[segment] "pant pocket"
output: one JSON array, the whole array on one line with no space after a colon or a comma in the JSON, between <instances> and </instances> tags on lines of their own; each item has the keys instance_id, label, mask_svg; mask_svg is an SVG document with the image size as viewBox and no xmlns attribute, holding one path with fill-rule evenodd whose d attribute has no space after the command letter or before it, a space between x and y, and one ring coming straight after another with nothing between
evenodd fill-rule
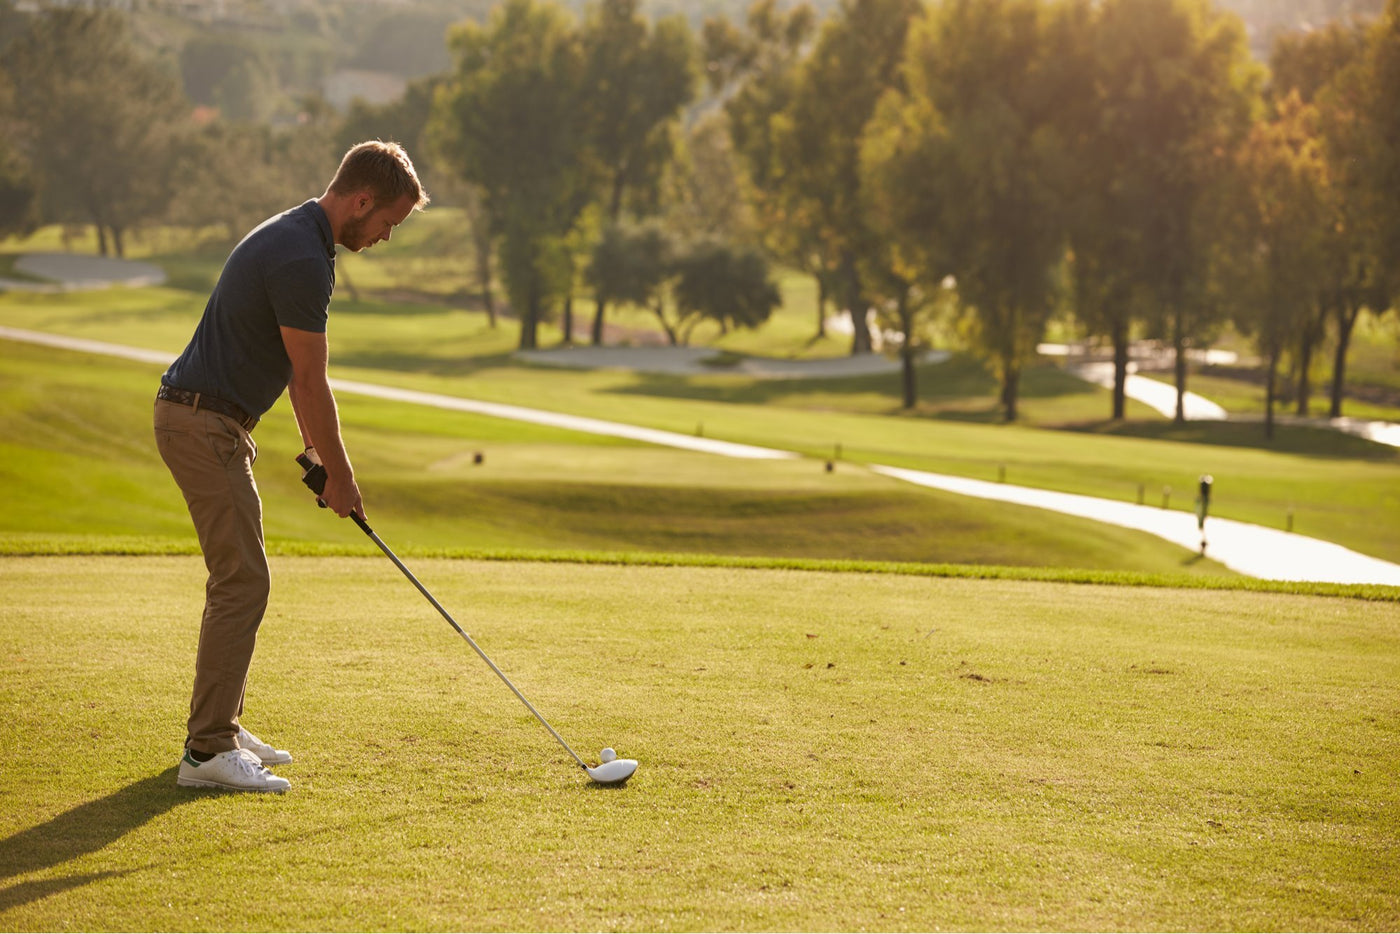
<instances>
[{"instance_id":1,"label":"pant pocket","mask_svg":"<svg viewBox=\"0 0 1400 934\"><path fill-rule=\"evenodd\" d=\"M247 459L251 462L250 453L244 444L244 432L221 416L210 414L206 416L206 440L215 459L225 468L232 468L241 460Z\"/></svg>"}]
</instances>

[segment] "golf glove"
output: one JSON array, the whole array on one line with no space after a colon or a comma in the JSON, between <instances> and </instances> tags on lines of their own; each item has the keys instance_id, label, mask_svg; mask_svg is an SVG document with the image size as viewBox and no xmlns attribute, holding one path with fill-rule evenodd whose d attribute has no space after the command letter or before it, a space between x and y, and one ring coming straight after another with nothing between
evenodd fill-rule
<instances>
[{"instance_id":1,"label":"golf glove","mask_svg":"<svg viewBox=\"0 0 1400 934\"><path fill-rule=\"evenodd\" d=\"M304 484L318 496L317 502L322 508L326 508L326 504L319 497L324 491L327 480L326 470L313 446L307 446L303 453L297 456L296 461L303 469L302 479Z\"/></svg>"}]
</instances>

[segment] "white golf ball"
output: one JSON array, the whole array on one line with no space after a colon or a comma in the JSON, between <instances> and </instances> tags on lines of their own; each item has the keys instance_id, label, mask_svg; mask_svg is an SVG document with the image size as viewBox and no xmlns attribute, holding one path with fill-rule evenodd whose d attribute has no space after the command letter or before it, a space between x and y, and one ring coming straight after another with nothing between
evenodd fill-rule
<instances>
[{"instance_id":1,"label":"white golf ball","mask_svg":"<svg viewBox=\"0 0 1400 934\"><path fill-rule=\"evenodd\" d=\"M616 752L610 746L601 750L600 757L602 763L608 763L614 761L616 758Z\"/></svg>"}]
</instances>

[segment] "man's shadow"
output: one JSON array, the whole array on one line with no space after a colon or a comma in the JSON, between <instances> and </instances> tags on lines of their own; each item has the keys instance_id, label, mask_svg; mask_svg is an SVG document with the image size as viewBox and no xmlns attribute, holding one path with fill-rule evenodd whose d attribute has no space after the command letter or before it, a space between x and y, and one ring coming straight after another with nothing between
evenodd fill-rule
<instances>
[{"instance_id":1,"label":"man's shadow","mask_svg":"<svg viewBox=\"0 0 1400 934\"><path fill-rule=\"evenodd\" d=\"M0 884L29 873L51 868L104 848L158 816L197 798L176 787L176 766L138 781L106 796L73 808L47 821L0 841ZM0 912L104 878L123 874L127 871L111 870L12 884L0 890Z\"/></svg>"}]
</instances>

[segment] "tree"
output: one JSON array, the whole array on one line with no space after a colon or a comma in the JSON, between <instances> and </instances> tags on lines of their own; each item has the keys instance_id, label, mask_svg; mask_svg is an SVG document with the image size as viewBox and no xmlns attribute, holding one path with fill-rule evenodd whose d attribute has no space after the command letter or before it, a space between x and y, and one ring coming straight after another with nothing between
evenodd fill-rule
<instances>
[{"instance_id":1,"label":"tree","mask_svg":"<svg viewBox=\"0 0 1400 934\"><path fill-rule=\"evenodd\" d=\"M1238 214L1243 243L1234 253L1241 261L1228 275L1234 276L1235 320L1241 330L1254 336L1266 368L1266 437L1272 438L1279 365L1287 349L1314 314L1317 304L1316 283L1325 278L1328 255L1324 238L1328 216L1324 160L1312 126L1316 113L1295 94L1282 101L1276 119L1255 124L1240 153L1239 193L1243 196Z\"/></svg>"},{"instance_id":2,"label":"tree","mask_svg":"<svg viewBox=\"0 0 1400 934\"><path fill-rule=\"evenodd\" d=\"M11 151L0 143L0 237L15 235L25 235L32 232L36 226L35 209L36 194L29 168Z\"/></svg>"},{"instance_id":3,"label":"tree","mask_svg":"<svg viewBox=\"0 0 1400 934\"><path fill-rule=\"evenodd\" d=\"M183 90L190 100L199 105L220 106L221 87L231 86L230 77L240 68L262 73L270 84L265 88L274 93L278 91L278 83L271 56L250 39L216 32L192 34L180 47L178 61ZM234 114L225 114L232 119L242 119Z\"/></svg>"},{"instance_id":4,"label":"tree","mask_svg":"<svg viewBox=\"0 0 1400 934\"><path fill-rule=\"evenodd\" d=\"M583 80L590 91L585 99L591 112L591 141L604 178L604 218L615 225L621 217L628 195L657 190L662 170L674 155L674 127L681 109L692 100L695 83L695 46L686 20L674 16L651 25L638 11L638 0L596 0L585 18L582 31L583 52L586 62ZM592 327L592 343L601 345L606 303L599 299Z\"/></svg>"},{"instance_id":5,"label":"tree","mask_svg":"<svg viewBox=\"0 0 1400 934\"><path fill-rule=\"evenodd\" d=\"M666 318L664 306L664 285L670 276L674 245L664 226L654 221L638 223L622 222L605 226L595 244L585 272L585 279L599 299L650 308L658 317L672 345L679 343L675 326Z\"/></svg>"},{"instance_id":6,"label":"tree","mask_svg":"<svg viewBox=\"0 0 1400 934\"><path fill-rule=\"evenodd\" d=\"M675 278L673 297L682 320L689 320L691 329L698 318L717 322L724 332L730 327L755 329L768 320L774 309L781 304L781 297L776 286L769 277L767 260L756 250L731 245L720 241L708 240L695 243L675 259L673 266Z\"/></svg>"},{"instance_id":7,"label":"tree","mask_svg":"<svg viewBox=\"0 0 1400 934\"><path fill-rule=\"evenodd\" d=\"M1295 365L1299 374L1297 396L1299 414L1307 413L1309 390L1309 366L1313 345L1321 342L1323 326L1329 319L1336 333L1329 409L1331 417L1340 417L1345 391L1345 372L1352 333L1359 315L1367 306L1379 312L1387 306L1381 234L1386 216L1372 184L1377 154L1376 129L1369 117L1372 96L1380 91L1373 83L1368 56L1370 29L1358 23L1334 23L1324 28L1280 37L1273 50L1271 94L1278 101L1288 101L1293 94L1313 109L1312 131L1316 132L1323 162L1322 190L1327 212L1321 232L1327 256L1324 274L1315 287L1318 298L1317 317L1301 333Z\"/></svg>"},{"instance_id":8,"label":"tree","mask_svg":"<svg viewBox=\"0 0 1400 934\"><path fill-rule=\"evenodd\" d=\"M1382 255L1388 259L1380 274L1382 284L1393 302L1400 303L1400 108L1395 107L1395 89L1400 86L1400 0L1390 0L1385 13L1375 28L1369 65L1371 93L1366 104L1366 120L1374 132L1372 153L1374 158L1369 169L1367 181L1383 224L1380 233Z\"/></svg>"},{"instance_id":9,"label":"tree","mask_svg":"<svg viewBox=\"0 0 1400 934\"><path fill-rule=\"evenodd\" d=\"M33 169L41 215L49 221L86 221L96 225L103 254L124 255L124 235L130 227L160 217L170 203L172 161L188 107L169 72L139 55L125 17L110 10L44 6L29 18L27 34L10 48L7 65L14 85L17 148Z\"/></svg>"},{"instance_id":10,"label":"tree","mask_svg":"<svg viewBox=\"0 0 1400 934\"><path fill-rule=\"evenodd\" d=\"M713 96L723 101L734 154L743 172L747 200L752 207L763 246L772 257L813 277L817 283L816 337L825 337L825 314L835 265L810 218L810 205L796 198L782 185L783 169L778 157L777 138L781 117L794 97L803 55L817 21L812 7L802 2L781 14L775 0L754 0L747 13L746 30L741 31L726 19L708 19L703 26L703 42L707 76Z\"/></svg>"},{"instance_id":11,"label":"tree","mask_svg":"<svg viewBox=\"0 0 1400 934\"><path fill-rule=\"evenodd\" d=\"M708 237L743 242L758 242L759 232L742 183L741 173L723 112L711 112L688 128L667 173L664 215L667 224L683 238L696 239Z\"/></svg>"},{"instance_id":12,"label":"tree","mask_svg":"<svg viewBox=\"0 0 1400 934\"><path fill-rule=\"evenodd\" d=\"M1220 13L1203 0L1105 0L1087 15L1092 84L1091 107L1077 109L1069 122L1074 147L1072 196L1069 201L1071 268L1080 317L1096 332L1109 337L1114 347L1115 375L1113 418L1123 418L1129 342L1136 326L1152 327L1169 339L1175 352L1176 420L1183 421L1187 349L1205 339L1220 314L1209 281L1218 224L1213 214L1228 161L1257 109L1259 70L1250 63L1242 26L1233 15Z\"/></svg>"},{"instance_id":13,"label":"tree","mask_svg":"<svg viewBox=\"0 0 1400 934\"><path fill-rule=\"evenodd\" d=\"M214 102L222 116L233 121L261 124L267 122L278 106L279 89L276 78L265 64L254 59L248 58L239 61L227 72L214 90Z\"/></svg>"},{"instance_id":14,"label":"tree","mask_svg":"<svg viewBox=\"0 0 1400 934\"><path fill-rule=\"evenodd\" d=\"M15 124L13 90L8 76L0 69L0 237L31 232L37 223L36 204L37 195L32 168L14 146L15 133L9 129Z\"/></svg>"},{"instance_id":15,"label":"tree","mask_svg":"<svg viewBox=\"0 0 1400 934\"><path fill-rule=\"evenodd\" d=\"M946 297L953 267L949 244L959 233L949 228L947 182L950 177L951 146L943 120L926 94L919 92L925 85L917 70L918 56L911 56L910 94L891 90L882 100L861 144L861 197L878 248L866 254L862 275L877 299L877 319L883 329L894 328L901 336L900 353L903 408L915 408L918 395L916 363L925 343L926 312L943 304L933 299Z\"/></svg>"},{"instance_id":16,"label":"tree","mask_svg":"<svg viewBox=\"0 0 1400 934\"><path fill-rule=\"evenodd\" d=\"M486 26L468 23L454 29L449 40L457 66L437 93L428 133L438 162L481 189L491 230L499 236L502 279L521 323L520 348L538 347L538 325L570 291L572 275L567 239L596 192L600 171L593 153L584 49L577 29L562 8L529 0L509 0L494 10Z\"/></svg>"},{"instance_id":17,"label":"tree","mask_svg":"<svg viewBox=\"0 0 1400 934\"><path fill-rule=\"evenodd\" d=\"M1150 277L1151 257L1147 255L1141 223L1154 194L1156 150L1149 126L1154 117L1146 96L1155 85L1146 76L1158 67L1166 54L1157 45L1163 34L1144 26L1117 1L1094 7L1078 0L1064 5L1057 32L1063 47L1056 56L1069 87L1061 120L1071 154L1065 209L1068 232L1068 269L1075 314L1091 337L1106 337L1112 349L1114 380L1111 392L1111 418L1121 421L1126 415L1126 385L1134 333L1148 317L1144 279Z\"/></svg>"},{"instance_id":18,"label":"tree","mask_svg":"<svg viewBox=\"0 0 1400 934\"><path fill-rule=\"evenodd\" d=\"M336 115L316 97L303 101L302 120L295 125L280 127L215 120L182 133L172 146L169 184L173 194L162 221L192 228L220 227L225 238L237 239L260 222L320 193L346 148L336 145Z\"/></svg>"},{"instance_id":19,"label":"tree","mask_svg":"<svg viewBox=\"0 0 1400 934\"><path fill-rule=\"evenodd\" d=\"M429 77L409 82L400 98L386 104L373 104L358 98L352 101L340 123L336 135L337 145L347 150L352 146L367 139L379 139L399 142L409 148L415 160L415 168L421 176L431 174L433 168L430 152L418 153L419 144L423 139L432 111L434 96L441 78Z\"/></svg>"},{"instance_id":20,"label":"tree","mask_svg":"<svg viewBox=\"0 0 1400 934\"><path fill-rule=\"evenodd\" d=\"M954 274L959 301L971 312L970 335L991 364L1001 384L1001 406L1008 422L1016 419L1021 371L1039 342L1052 309L1064 253L1063 182L1067 150L1057 120L1058 104L1046 57L1047 8L1035 0L949 0L914 30L910 43L908 71L909 127L925 121L932 136L916 144L927 148L939 177L936 216L928 220L947 256L947 267Z\"/></svg>"},{"instance_id":21,"label":"tree","mask_svg":"<svg viewBox=\"0 0 1400 934\"><path fill-rule=\"evenodd\" d=\"M774 148L779 184L820 245L821 253L834 263L836 299L848 312L853 328L852 354L867 353L873 348L865 314L870 304L860 276L863 258L878 249L860 199L860 140L884 92L899 85L906 38L911 23L919 17L922 6L917 0L842 0L834 17L825 23L811 52L802 63L791 98L774 129Z\"/></svg>"},{"instance_id":22,"label":"tree","mask_svg":"<svg viewBox=\"0 0 1400 934\"><path fill-rule=\"evenodd\" d=\"M1137 28L1151 33L1161 51L1141 77L1145 89L1136 112L1137 136L1144 150L1142 179L1150 194L1137 221L1143 232L1142 266L1138 270L1158 331L1170 341L1174 353L1177 396L1175 421L1184 423L1188 352L1222 316L1211 290L1210 273L1219 225L1213 209L1220 203L1231 160L1259 109L1260 68L1251 61L1242 24L1233 14L1221 13L1206 0L1121 0L1121 15L1135 17Z\"/></svg>"},{"instance_id":23,"label":"tree","mask_svg":"<svg viewBox=\"0 0 1400 934\"><path fill-rule=\"evenodd\" d=\"M476 275L481 292L481 299L488 315L489 326L493 329L499 326L494 291L493 252L497 237L492 227L492 219L485 207L483 194L479 186L457 182L462 191L459 198L467 216L471 234Z\"/></svg>"}]
</instances>

